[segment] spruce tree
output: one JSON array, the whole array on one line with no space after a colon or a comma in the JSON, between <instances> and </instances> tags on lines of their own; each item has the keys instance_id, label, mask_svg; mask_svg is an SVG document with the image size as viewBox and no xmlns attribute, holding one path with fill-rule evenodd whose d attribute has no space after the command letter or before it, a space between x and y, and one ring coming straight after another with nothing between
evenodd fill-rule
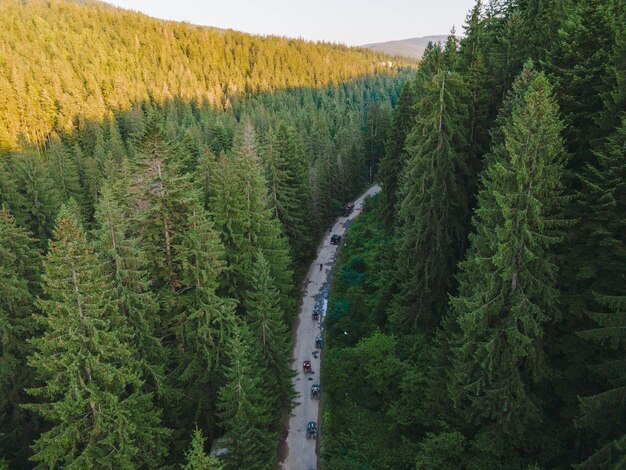
<instances>
[{"instance_id":1,"label":"spruce tree","mask_svg":"<svg viewBox=\"0 0 626 470\"><path fill-rule=\"evenodd\" d=\"M44 264L43 288L44 296L39 304L42 313L35 318L43 330L42 335L32 340L34 351L28 359L42 385L28 390L38 401L26 406L40 415L52 425L34 443L32 460L50 468L70 465L79 468L134 468L140 465L157 466L167 451L166 441L169 432L160 425L160 413L153 408L151 396L142 391L142 380L132 344L131 332L114 299L112 286L103 270L101 261L88 244L78 219L76 203L61 207L48 255Z\"/></svg>"},{"instance_id":2,"label":"spruce tree","mask_svg":"<svg viewBox=\"0 0 626 470\"><path fill-rule=\"evenodd\" d=\"M230 453L225 467L229 469L262 469L271 468L276 465L276 448L275 435L267 430L273 419L266 397L271 391L265 387L258 369L254 363L251 334L245 325L235 329L229 342L228 363L225 369L226 383L220 391L218 403L220 422Z\"/></svg>"},{"instance_id":3,"label":"spruce tree","mask_svg":"<svg viewBox=\"0 0 626 470\"><path fill-rule=\"evenodd\" d=\"M467 109L466 105L467 91L463 80L457 73L442 69L423 88L423 93L417 104L418 118L406 142L409 156L403 176L397 218L399 238L397 242L397 280L400 291L393 304L391 321L398 332L418 324L432 333L447 309L447 295L454 290L454 270L464 250L468 209L467 166Z\"/></svg>"},{"instance_id":4,"label":"spruce tree","mask_svg":"<svg viewBox=\"0 0 626 470\"><path fill-rule=\"evenodd\" d=\"M213 430L214 410L218 386L222 378L220 367L224 364L228 338L235 327L235 302L231 299L219 297L216 293L219 283L219 279L225 269L224 256L224 249L209 217L201 208L189 215L188 229L180 238L175 246L177 255L176 261L180 268L181 291L178 295L179 309L167 327L176 341L172 356L177 365L171 377L184 392L185 399L182 405L183 413L182 421L192 420L200 424L200 428ZM189 429L193 422L188 422Z\"/></svg>"},{"instance_id":5,"label":"spruce tree","mask_svg":"<svg viewBox=\"0 0 626 470\"><path fill-rule=\"evenodd\" d=\"M29 230L44 246L53 229L55 216L59 206L59 195L48 173L46 166L38 155L34 155L29 152L18 156L15 160L15 178L23 207L22 211L25 215L26 223Z\"/></svg>"},{"instance_id":6,"label":"spruce tree","mask_svg":"<svg viewBox=\"0 0 626 470\"><path fill-rule=\"evenodd\" d=\"M566 284L570 291L567 307L580 316L580 309L585 309L586 315L570 328L578 326L578 336L584 343L574 343L575 350L581 352L576 355L577 379L587 384L592 378L593 388L583 388L576 384L571 384L581 398L577 426L594 432L594 454L581 464L581 468L617 468L626 465L626 430L623 424L626 418L626 375L626 335L622 334L626 327L626 222L623 216L626 210L626 162L625 156L626 116L619 127L596 154L596 164L587 166L582 175L582 187L578 195L576 207L579 214L585 214L579 219L569 255L575 259L565 274L575 278ZM580 367L583 362L589 367Z\"/></svg>"},{"instance_id":7,"label":"spruce tree","mask_svg":"<svg viewBox=\"0 0 626 470\"><path fill-rule=\"evenodd\" d=\"M564 132L568 149L572 154L571 164L578 168L583 167L587 160L592 143L607 135L597 126L602 113L603 104L602 95L607 91L605 77L609 74L610 59L615 43L615 28L610 10L611 0L598 0L591 2L579 2L569 8L567 16L554 41L553 49L549 55L547 68L554 83L566 128Z\"/></svg>"},{"instance_id":8,"label":"spruce tree","mask_svg":"<svg viewBox=\"0 0 626 470\"><path fill-rule=\"evenodd\" d=\"M176 151L172 143L166 138L158 112L154 111L149 115L142 134L139 138L137 164L139 169L136 181L131 187L134 198L133 205L139 209L139 221L141 228L143 245L151 268L150 275L159 287L166 287L171 291L177 290L179 284L174 263L176 234L184 232L189 213L198 205L198 198L188 175L181 175L176 160Z\"/></svg>"},{"instance_id":9,"label":"spruce tree","mask_svg":"<svg viewBox=\"0 0 626 470\"><path fill-rule=\"evenodd\" d=\"M546 324L557 319L558 292L556 288L554 250L561 237L563 193L564 153L560 132L562 127L552 89L543 73L534 73L527 86L515 87L512 113L503 123L504 143L496 146L483 175L468 253L459 273L459 295L452 299L452 311L462 331L454 352L454 368L449 390L457 408L467 423L490 424L495 431L515 440L517 448L527 448L530 441L539 441L544 414L537 387L548 374L543 347L543 335Z\"/></svg>"},{"instance_id":10,"label":"spruce tree","mask_svg":"<svg viewBox=\"0 0 626 470\"><path fill-rule=\"evenodd\" d=\"M593 431L598 436L596 440L597 444L592 455L576 467L582 470L602 468L620 469L626 467L626 336L623 332L626 328L626 295L618 296L596 295L598 304L605 308L605 312L588 312L589 317L594 323L594 327L578 333L580 337L596 344L602 348L602 362L589 365L590 373L597 378L599 386L596 394L580 398L582 415L576 421L576 426Z\"/></svg>"},{"instance_id":11,"label":"spruce tree","mask_svg":"<svg viewBox=\"0 0 626 470\"><path fill-rule=\"evenodd\" d=\"M80 177L75 162L58 135L53 134L48 143L46 155L48 163L49 172L62 201L64 202L72 198L81 204L83 196L83 191L80 185Z\"/></svg>"},{"instance_id":12,"label":"spruce tree","mask_svg":"<svg viewBox=\"0 0 626 470\"><path fill-rule=\"evenodd\" d=\"M263 149L264 163L267 169L267 179L269 187L270 204L277 219L281 222L291 247L291 252L296 260L305 260L311 255L312 245L312 227L311 220L312 206L309 192L306 185L306 168L304 158L296 138L294 130L281 123L275 136L271 132Z\"/></svg>"},{"instance_id":13,"label":"spruce tree","mask_svg":"<svg viewBox=\"0 0 626 470\"><path fill-rule=\"evenodd\" d=\"M125 183L123 178L115 183L109 179L104 183L99 200L95 209L95 219L97 227L94 234L95 240L95 248L104 264L104 270L111 280L114 299L118 302L117 307L126 320L131 329L134 340L134 347L138 354L136 359L141 365L142 372L150 389L159 394L167 392L163 388L163 365L165 361L160 340L155 335L160 325L158 302L151 288L147 270L147 262L145 254L140 245L140 240L130 234L129 210L126 206L127 202L127 195L123 187ZM116 190L122 195L116 196Z\"/></svg>"},{"instance_id":14,"label":"spruce tree","mask_svg":"<svg viewBox=\"0 0 626 470\"><path fill-rule=\"evenodd\" d=\"M380 163L378 174L378 180L383 188L380 207L381 217L385 220L387 228L391 229L395 220L395 215L398 196L398 184L400 175L407 157L405 143L407 135L413 127L415 115L413 85L410 81L404 85L393 114L389 135L385 144L385 154Z\"/></svg>"},{"instance_id":15,"label":"spruce tree","mask_svg":"<svg viewBox=\"0 0 626 470\"><path fill-rule=\"evenodd\" d=\"M211 204L217 231L221 234L226 253L227 270L225 272L223 287L227 294L239 300L243 300L243 294L251 284L251 270L257 251L261 250L270 264L271 274L281 295L281 307L290 316L294 308L291 296L293 289L293 276L287 243L282 235L280 221L273 217L269 206L267 185L257 153L255 132L251 124L246 121L238 130L231 154L220 158L212 181L213 193Z\"/></svg>"},{"instance_id":16,"label":"spruce tree","mask_svg":"<svg viewBox=\"0 0 626 470\"><path fill-rule=\"evenodd\" d=\"M204 449L205 443L205 439L200 430L196 428L194 432L190 446L186 454L186 459L185 464L181 466L181 470L222 470L223 466L218 459L206 454Z\"/></svg>"},{"instance_id":17,"label":"spruce tree","mask_svg":"<svg viewBox=\"0 0 626 470\"><path fill-rule=\"evenodd\" d=\"M27 400L24 389L32 385L33 379L32 369L27 366L27 356L31 349L27 341L34 334L36 329L33 316L35 312L34 297L39 291L39 283L41 256L36 246L36 241L22 228L18 227L13 217L5 207L0 212L0 406L0 453L6 457L11 457L16 467L25 460L28 453L28 446L33 437L32 433L38 423L19 406Z\"/></svg>"},{"instance_id":18,"label":"spruce tree","mask_svg":"<svg viewBox=\"0 0 626 470\"><path fill-rule=\"evenodd\" d=\"M285 315L280 306L280 295L270 274L270 266L263 254L259 251L252 269L252 284L246 295L245 303L246 311L246 320L255 339L258 366L266 371L264 384L267 389L273 391L271 398L277 425L279 424L281 415L287 410L291 409L293 400L295 396L291 380L294 374L291 368L291 345L289 329L285 320Z\"/></svg>"}]
</instances>

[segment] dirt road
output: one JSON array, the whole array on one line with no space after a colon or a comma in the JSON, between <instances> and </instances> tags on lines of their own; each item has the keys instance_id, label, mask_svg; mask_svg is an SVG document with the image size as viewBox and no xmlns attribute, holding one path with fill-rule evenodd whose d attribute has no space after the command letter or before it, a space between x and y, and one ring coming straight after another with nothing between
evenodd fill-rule
<instances>
[{"instance_id":1,"label":"dirt road","mask_svg":"<svg viewBox=\"0 0 626 470\"><path fill-rule=\"evenodd\" d=\"M311 385L319 383L323 394L323 386L320 382L320 367L319 350L315 348L315 338L322 333L322 323L326 310L326 302L330 277L338 246L330 244L330 237L335 234L343 235L352 220L360 213L364 199L379 192L381 186L374 186L355 201L354 211L347 217L339 217L318 248L317 257L311 266L307 275L303 300L298 316L296 334L294 338L293 367L298 373L294 380L294 387L299 396L297 400L299 404L295 407L290 418L287 439L287 455L281 464L283 470L306 470L317 469L317 448L315 439L306 439L307 424L311 421L318 422L319 400L311 398ZM305 360L311 361L313 373L304 375L302 365ZM319 321L312 321L312 315L316 302L322 314ZM319 432L324 432L320 425Z\"/></svg>"}]
</instances>

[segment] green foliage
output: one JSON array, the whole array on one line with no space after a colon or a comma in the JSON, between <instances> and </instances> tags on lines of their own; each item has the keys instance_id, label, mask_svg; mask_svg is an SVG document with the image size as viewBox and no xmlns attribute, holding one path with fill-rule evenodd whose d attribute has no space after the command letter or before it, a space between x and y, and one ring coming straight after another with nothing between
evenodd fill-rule
<instances>
[{"instance_id":1,"label":"green foliage","mask_svg":"<svg viewBox=\"0 0 626 470\"><path fill-rule=\"evenodd\" d=\"M185 401L178 406L184 411L176 424L183 429L190 429L192 422L183 425L185 421L196 421L203 429L212 429L214 425L215 404L218 384L221 377L220 367L223 363L227 348L227 340L231 335L235 325L235 302L231 299L219 297L216 292L219 285L219 278L225 268L223 247L208 215L200 209L189 214L188 229L180 235L178 243L174 246L180 268L180 290L179 296L180 309L167 326L167 330L175 340L172 348L176 366L171 378L179 388L184 391Z\"/></svg>"},{"instance_id":2,"label":"green foliage","mask_svg":"<svg viewBox=\"0 0 626 470\"><path fill-rule=\"evenodd\" d=\"M290 410L296 395L291 380L295 374L291 369L291 351L292 347L289 329L285 320L285 314L280 307L280 294L270 273L270 265L261 252L259 252L252 267L252 281L250 289L246 293L245 303L246 313L246 320L255 339L256 363L258 368L266 370L264 385L268 390L273 390L270 399L276 418L275 424L277 428L281 424L279 419L281 410Z\"/></svg>"},{"instance_id":3,"label":"green foliage","mask_svg":"<svg viewBox=\"0 0 626 470\"><path fill-rule=\"evenodd\" d=\"M27 400L24 389L32 385L33 381L32 369L26 365L26 358L31 349L26 340L36 332L33 316L34 312L34 297L39 291L39 283L41 256L34 240L23 228L18 227L14 219L7 209L0 209L0 392L0 427L3 431L0 435L0 446L6 450L5 457L13 456L16 465L28 454L27 444L33 439L32 431L37 424L19 405Z\"/></svg>"},{"instance_id":4,"label":"green foliage","mask_svg":"<svg viewBox=\"0 0 626 470\"><path fill-rule=\"evenodd\" d=\"M115 183L108 181L104 186L95 210L95 218L97 228L94 234L95 241L94 245L106 267L105 272L112 280L113 296L118 303L117 307L126 320L132 332L137 353L136 359L141 365L143 375L151 390L160 395L164 393L163 384L163 354L160 340L155 336L160 322L158 314L159 310L157 299L151 290L147 270L147 260L138 238L132 235L129 222L128 195L125 187L127 182L123 179Z\"/></svg>"},{"instance_id":5,"label":"green foliage","mask_svg":"<svg viewBox=\"0 0 626 470\"><path fill-rule=\"evenodd\" d=\"M75 116L100 121L107 117L110 110L130 108L133 104L150 99L161 103L176 96L187 101L204 102L215 108L229 109L239 97L297 87L319 87L341 83L360 76L385 70L387 57L380 53L338 45L298 41L277 37L255 37L239 32L197 27L184 23L158 21L135 12L125 11L100 3L30 1L26 4L11 0L3 4L0 41L8 46L2 54L3 67L0 76L0 88L4 91L0 109L0 144L4 149L17 146L19 136L23 135L30 141L42 146L53 129L62 132L71 130ZM216 154L226 148L213 148Z\"/></svg>"},{"instance_id":6,"label":"green foliage","mask_svg":"<svg viewBox=\"0 0 626 470\"><path fill-rule=\"evenodd\" d=\"M273 217L269 204L267 184L257 152L257 145L255 132L250 122L245 122L239 128L231 154L218 160L212 184L213 197L211 203L217 228L221 235L226 252L227 269L224 274L223 287L226 293L243 302L245 292L250 288L252 281L251 274L255 256L260 250L268 261L271 273L280 294L281 307L285 313L293 311L293 300L291 296L293 291L291 263L287 243L283 237L280 221Z\"/></svg>"},{"instance_id":7,"label":"green foliage","mask_svg":"<svg viewBox=\"0 0 626 470\"><path fill-rule=\"evenodd\" d=\"M246 325L235 328L229 341L228 356L229 360L225 370L226 383L220 391L218 405L220 421L229 453L226 463L226 469L266 469L276 465L276 445L272 435L266 431L271 422L268 411L267 389L263 386L262 377L254 362L252 338Z\"/></svg>"},{"instance_id":8,"label":"green foliage","mask_svg":"<svg viewBox=\"0 0 626 470\"><path fill-rule=\"evenodd\" d=\"M409 154L401 180L397 217L397 267L396 276L399 292L394 301L394 311L391 319L397 332L420 324L424 330L434 331L447 308L447 294L454 292L454 269L462 255L465 242L465 220L468 216L468 189L466 185L468 174L465 158L467 147L467 90L461 76L442 67L431 77L425 79L416 105L417 118L405 144Z\"/></svg>"},{"instance_id":9,"label":"green foliage","mask_svg":"<svg viewBox=\"0 0 626 470\"><path fill-rule=\"evenodd\" d=\"M563 144L559 133L562 128L550 85L542 73L535 73L528 85L515 87L514 104L511 115L503 124L504 143L496 146L483 176L468 254L459 269L460 293L452 302L453 311L462 331L458 345L451 392L465 420L469 423L493 422L505 434L516 440L520 447L526 446L528 432L541 422L543 414L536 387L547 375L541 340L546 322L557 319L558 292L555 288L556 268L549 249L559 242L562 213Z\"/></svg>"},{"instance_id":10,"label":"green foliage","mask_svg":"<svg viewBox=\"0 0 626 470\"><path fill-rule=\"evenodd\" d=\"M62 206L57 220L55 236L44 264L43 289L45 297L38 303L43 313L35 317L43 331L43 335L32 340L34 350L29 359L29 365L34 368L41 385L28 390L38 401L26 406L50 422L51 427L33 443L33 460L49 467L64 466L133 468L140 464L158 465L167 451L166 440L169 432L160 425L160 412L153 407L150 396L141 390L143 380L131 341L131 333L126 321L117 308L111 284L104 272L99 257L88 244L77 216L76 203Z\"/></svg>"},{"instance_id":11,"label":"green foliage","mask_svg":"<svg viewBox=\"0 0 626 470\"><path fill-rule=\"evenodd\" d=\"M270 131L262 152L264 163L267 169L267 178L270 204L276 218L281 221L290 244L292 254L296 260L308 260L312 253L314 228L311 223L312 202L307 188L306 173L306 165L303 153L298 142L294 130L282 123L275 135Z\"/></svg>"},{"instance_id":12,"label":"green foliage","mask_svg":"<svg viewBox=\"0 0 626 470\"><path fill-rule=\"evenodd\" d=\"M398 189L399 177L407 157L405 146L406 137L414 123L414 93L412 83L406 83L403 88L396 107L394 111L387 141L385 145L385 152L380 164L378 175L378 181L384 189L382 194L381 215L390 229L395 219L396 208L398 199Z\"/></svg>"},{"instance_id":13,"label":"green foliage","mask_svg":"<svg viewBox=\"0 0 626 470\"><path fill-rule=\"evenodd\" d=\"M205 439L199 429L196 429L193 434L193 437L189 448L186 454L186 463L181 466L181 470L222 470L223 468L222 464L215 458L205 453L204 449L205 443Z\"/></svg>"}]
</instances>

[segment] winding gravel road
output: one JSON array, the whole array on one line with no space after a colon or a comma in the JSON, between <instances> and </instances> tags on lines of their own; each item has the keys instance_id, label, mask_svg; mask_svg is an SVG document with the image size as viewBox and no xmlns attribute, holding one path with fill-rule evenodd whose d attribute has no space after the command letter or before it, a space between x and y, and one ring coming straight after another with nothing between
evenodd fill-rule
<instances>
[{"instance_id":1,"label":"winding gravel road","mask_svg":"<svg viewBox=\"0 0 626 470\"><path fill-rule=\"evenodd\" d=\"M296 334L294 338L293 367L297 372L297 376L293 379L294 386L299 398L290 418L286 443L286 455L281 464L283 470L306 470L317 469L318 459L318 449L317 442L306 437L307 424L311 421L318 422L319 408L319 400L311 399L311 384L320 384L320 351L315 349L315 337L322 334L328 288L338 246L330 244L330 239L333 234L343 235L353 219L360 214L364 199L379 192L381 186L373 186L356 200L354 211L347 217L339 217L324 239L318 250L317 257L309 269L306 280L302 305L298 314ZM322 314L319 321L312 321L312 313L317 301L322 308ZM311 360L313 373L308 375L303 374L302 365L305 360ZM322 384L320 393L324 393ZM321 425L318 431L323 432Z\"/></svg>"}]
</instances>

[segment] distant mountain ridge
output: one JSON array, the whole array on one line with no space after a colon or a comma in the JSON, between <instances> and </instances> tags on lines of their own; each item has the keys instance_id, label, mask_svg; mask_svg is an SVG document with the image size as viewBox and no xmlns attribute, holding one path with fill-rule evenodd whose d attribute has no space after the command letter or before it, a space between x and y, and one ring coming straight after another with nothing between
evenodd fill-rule
<instances>
[{"instance_id":1,"label":"distant mountain ridge","mask_svg":"<svg viewBox=\"0 0 626 470\"><path fill-rule=\"evenodd\" d=\"M382 42L363 45L362 47L392 55L397 55L420 59L423 54L425 49L429 42L445 42L447 35L430 35L432 36L427 36Z\"/></svg>"}]
</instances>

